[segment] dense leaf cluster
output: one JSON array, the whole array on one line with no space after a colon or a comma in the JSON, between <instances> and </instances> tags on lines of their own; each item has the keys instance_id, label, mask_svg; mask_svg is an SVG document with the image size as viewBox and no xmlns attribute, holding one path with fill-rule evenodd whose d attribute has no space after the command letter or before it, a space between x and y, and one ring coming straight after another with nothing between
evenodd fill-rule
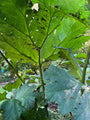
<instances>
[{"instance_id":1,"label":"dense leaf cluster","mask_svg":"<svg viewBox=\"0 0 90 120\"><path fill-rule=\"evenodd\" d=\"M82 72L79 67L72 53L73 52L83 46L81 45L90 38L90 36L85 36L84 34L90 27L90 11L87 6L87 1L85 0L56 0L27 0L0 0L0 54L4 49L5 53L4 59L9 58L13 60L17 60L27 62L31 61L37 64L39 68L41 83L39 87L33 86L23 85L18 79L13 85L9 84L4 87L5 90L10 91L17 88L14 92L13 97L12 95L10 100L6 98L6 91L4 94L0 94L0 108L3 112L3 116L4 120L43 120L49 120L47 112L47 100L50 102L55 102L58 104L59 114L67 114L71 111L74 117L74 120L90 120L90 107L89 109L90 103L90 99L89 90L84 92L84 91L82 89L83 85L81 80ZM54 66L50 66L43 75L42 70L42 66L44 62L51 61L59 59L60 57L63 58L68 59L76 72L77 76L79 77L79 81L78 81L65 71ZM84 93L81 97L82 90ZM88 89L87 87L84 89ZM44 108L41 107L44 106ZM42 86L42 91L41 89Z\"/></svg>"}]
</instances>

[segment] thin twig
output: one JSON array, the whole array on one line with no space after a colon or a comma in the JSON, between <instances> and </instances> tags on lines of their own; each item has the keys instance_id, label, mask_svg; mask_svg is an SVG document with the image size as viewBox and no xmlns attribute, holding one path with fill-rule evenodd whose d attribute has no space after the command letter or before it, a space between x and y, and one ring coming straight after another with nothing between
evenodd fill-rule
<instances>
[{"instance_id":1,"label":"thin twig","mask_svg":"<svg viewBox=\"0 0 90 120\"><path fill-rule=\"evenodd\" d=\"M5 56L0 50L1 57L2 56L5 60L15 73L17 76L21 81L21 82L25 84L24 80L22 80L22 79L19 75L18 73L12 65Z\"/></svg>"}]
</instances>

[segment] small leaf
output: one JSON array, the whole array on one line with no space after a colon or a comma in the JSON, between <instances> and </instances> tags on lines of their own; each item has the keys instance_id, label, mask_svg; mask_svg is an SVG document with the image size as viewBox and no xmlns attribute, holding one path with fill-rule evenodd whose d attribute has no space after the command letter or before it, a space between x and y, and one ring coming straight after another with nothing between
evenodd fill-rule
<instances>
[{"instance_id":1,"label":"small leaf","mask_svg":"<svg viewBox=\"0 0 90 120\"><path fill-rule=\"evenodd\" d=\"M34 85L30 86L26 85L21 86L19 89L18 88L15 92L14 90L14 99L17 99L19 101L21 101L19 102L23 105L21 106L24 106L26 110L29 110L33 108L35 103L35 96L36 98L34 91L36 87Z\"/></svg>"},{"instance_id":2,"label":"small leaf","mask_svg":"<svg viewBox=\"0 0 90 120\"><path fill-rule=\"evenodd\" d=\"M89 85L90 87L90 80L86 80L87 85Z\"/></svg>"},{"instance_id":3,"label":"small leaf","mask_svg":"<svg viewBox=\"0 0 90 120\"><path fill-rule=\"evenodd\" d=\"M6 99L6 94L8 93L4 92L2 93L0 93L0 101Z\"/></svg>"},{"instance_id":4,"label":"small leaf","mask_svg":"<svg viewBox=\"0 0 90 120\"><path fill-rule=\"evenodd\" d=\"M20 87L22 83L18 78L14 83L10 83L6 84L3 88L8 91L12 91L12 89L16 89Z\"/></svg>"},{"instance_id":5,"label":"small leaf","mask_svg":"<svg viewBox=\"0 0 90 120\"><path fill-rule=\"evenodd\" d=\"M74 57L77 58L86 58L87 55L84 53L79 53Z\"/></svg>"}]
</instances>

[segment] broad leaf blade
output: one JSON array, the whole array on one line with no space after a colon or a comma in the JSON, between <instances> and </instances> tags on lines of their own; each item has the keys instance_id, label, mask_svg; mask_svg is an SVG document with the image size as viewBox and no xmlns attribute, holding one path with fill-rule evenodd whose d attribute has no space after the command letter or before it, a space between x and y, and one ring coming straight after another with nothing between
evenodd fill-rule
<instances>
[{"instance_id":1,"label":"broad leaf blade","mask_svg":"<svg viewBox=\"0 0 90 120\"><path fill-rule=\"evenodd\" d=\"M85 92L81 98L79 99L79 103L76 108L77 109L74 109L72 113L73 113L74 119L75 120L90 120L90 94L89 93L90 91L86 91L88 92ZM86 89L88 89L87 87Z\"/></svg>"},{"instance_id":2,"label":"broad leaf blade","mask_svg":"<svg viewBox=\"0 0 90 120\"><path fill-rule=\"evenodd\" d=\"M19 119L21 114L24 110L23 106L21 106L20 102L16 101L18 100L12 99L10 100L5 100L0 103L0 110L3 110L3 116L4 120L18 120Z\"/></svg>"},{"instance_id":3,"label":"broad leaf blade","mask_svg":"<svg viewBox=\"0 0 90 120\"><path fill-rule=\"evenodd\" d=\"M48 70L44 73L44 80L49 80L49 82L46 86L45 88L46 92L46 97L48 101L52 102L56 102L58 104L59 112L62 114L67 114L73 110L76 106L79 101L80 94L79 92L81 88L82 84L78 81L73 78L70 74L66 72L62 69L56 68L58 67L50 66Z\"/></svg>"},{"instance_id":4,"label":"broad leaf blade","mask_svg":"<svg viewBox=\"0 0 90 120\"><path fill-rule=\"evenodd\" d=\"M46 5L46 1L38 1L43 4L39 4L39 9L37 10L31 8L33 7L29 7L28 1L27 0L20 2L22 1L14 0L15 1L11 0L4 1L6 0L1 0L0 5L0 48L6 51L7 58L8 57L12 59L21 60L25 59L27 61L32 61L38 63L38 60L40 56L41 62L45 61L45 59L49 58L51 55L57 52L54 48L56 46L60 46L65 47L65 43L70 43L68 47L70 48L74 45L70 44L74 41L75 44L77 41L76 37L82 34L87 30L87 26L83 24L81 20L75 19L79 17L77 15L76 18L66 14L66 11L71 14L72 13L77 13L77 11L81 9L85 4L85 1L83 0L83 1L79 3L79 1L75 1L73 6L73 10L72 11L70 4L71 6L73 2L70 0L68 2L64 0L65 4L60 4L64 2L61 0L59 0L58 5L61 8L66 8L63 12L51 6L55 6L56 6L57 2L57 1L50 2L49 0L47 3L48 5ZM80 45L88 39L89 38L85 37L84 40L79 39L78 38L78 42L80 40ZM76 4L78 3L78 5L76 8ZM50 7L49 5L49 4L51 5ZM68 42L71 41L73 41L72 42ZM37 1L32 1L35 2ZM40 51L40 55L39 53Z\"/></svg>"},{"instance_id":5,"label":"broad leaf blade","mask_svg":"<svg viewBox=\"0 0 90 120\"><path fill-rule=\"evenodd\" d=\"M7 55L12 58L12 55L10 56L10 54L14 54L14 55L17 59L18 56L18 59L22 59L26 57L27 58L35 62L39 61L38 60L38 54L36 50L35 49L34 50L35 46L33 46L33 43L29 35L29 33L26 21L26 12L22 13L22 9L20 10L21 6L20 8L19 3L17 0L11 1L13 0L7 0L9 1L2 0L0 3L0 13L1 11L0 18L0 40L1 38L0 43L0 47L6 51L9 55ZM25 4L25 6L22 7L25 9L24 11L26 11L26 6L28 4ZM24 3L25 3L24 1L23 5ZM18 3L18 7L17 5Z\"/></svg>"},{"instance_id":6,"label":"broad leaf blade","mask_svg":"<svg viewBox=\"0 0 90 120\"><path fill-rule=\"evenodd\" d=\"M46 36L48 36L46 40L45 40L43 45L41 49L41 55L40 53L42 63L44 58L46 61L48 57L49 58L53 53L53 55L58 53L59 50L56 50L55 47L58 46L66 48L72 48L73 50L74 51L80 47L81 47L83 42L87 41L90 38L87 36L78 36L82 34L87 30L85 29L87 29L85 25L84 25L78 21L72 18L68 17L64 17L58 26L56 26L56 27L51 33Z\"/></svg>"},{"instance_id":7,"label":"broad leaf blade","mask_svg":"<svg viewBox=\"0 0 90 120\"><path fill-rule=\"evenodd\" d=\"M89 24L90 22L88 18L90 14L86 6L87 5L87 1L83 0L82 1L78 0L79 1L70 0L66 1L68 0L57 0L59 1L55 0L54 1L48 0L49 1L45 0L30 0L34 3L40 3L47 4L49 6L56 8L61 11L61 12L65 14L69 14L73 17L77 17L77 18L82 20L83 23L83 17L85 22L86 20Z\"/></svg>"}]
</instances>

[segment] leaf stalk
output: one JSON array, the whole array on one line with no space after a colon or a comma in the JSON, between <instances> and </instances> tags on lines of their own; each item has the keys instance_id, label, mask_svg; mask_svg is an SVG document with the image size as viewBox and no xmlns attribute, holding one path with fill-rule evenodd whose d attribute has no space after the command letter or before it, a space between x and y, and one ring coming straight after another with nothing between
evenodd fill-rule
<instances>
[{"instance_id":1,"label":"leaf stalk","mask_svg":"<svg viewBox=\"0 0 90 120\"><path fill-rule=\"evenodd\" d=\"M42 65L40 61L40 49L39 51L39 69L41 81L42 88L44 100L45 102L45 90L43 77L42 69Z\"/></svg>"},{"instance_id":2,"label":"leaf stalk","mask_svg":"<svg viewBox=\"0 0 90 120\"><path fill-rule=\"evenodd\" d=\"M90 54L90 46L89 46L87 51L87 55L86 60L84 65L82 78L82 83L85 84L85 79L87 66L89 62Z\"/></svg>"}]
</instances>

